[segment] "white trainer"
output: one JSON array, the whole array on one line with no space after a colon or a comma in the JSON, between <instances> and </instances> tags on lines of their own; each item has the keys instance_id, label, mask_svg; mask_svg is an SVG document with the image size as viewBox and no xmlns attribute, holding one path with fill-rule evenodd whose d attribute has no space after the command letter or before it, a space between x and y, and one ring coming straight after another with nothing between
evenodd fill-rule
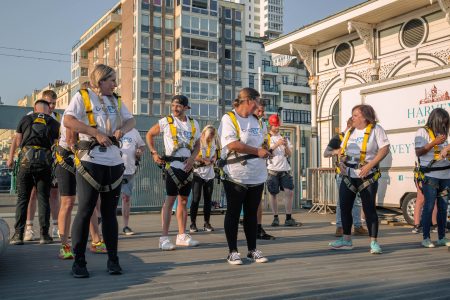
<instances>
[{"instance_id":1,"label":"white trainer","mask_svg":"<svg viewBox=\"0 0 450 300\"><path fill-rule=\"evenodd\" d=\"M168 251L175 250L175 246L170 240L168 236L161 236L159 240L159 248L164 251Z\"/></svg>"},{"instance_id":2,"label":"white trainer","mask_svg":"<svg viewBox=\"0 0 450 300\"><path fill-rule=\"evenodd\" d=\"M240 257L240 253L233 251L235 252L230 253L227 258L227 262L232 265L242 265L243 263Z\"/></svg>"},{"instance_id":3,"label":"white trainer","mask_svg":"<svg viewBox=\"0 0 450 300\"><path fill-rule=\"evenodd\" d=\"M35 240L35 234L33 228L29 227L27 227L25 231L24 240L25 241L31 241Z\"/></svg>"},{"instance_id":4,"label":"white trainer","mask_svg":"<svg viewBox=\"0 0 450 300\"><path fill-rule=\"evenodd\" d=\"M193 239L190 235L185 233L186 234L179 234L177 235L176 244L178 246L189 246L194 247L199 245L199 242Z\"/></svg>"},{"instance_id":5,"label":"white trainer","mask_svg":"<svg viewBox=\"0 0 450 300\"><path fill-rule=\"evenodd\" d=\"M250 251L248 252L247 259L251 261L253 261L259 263L264 263L268 262L268 259L261 254L263 253L259 250L258 250L254 249L256 250Z\"/></svg>"},{"instance_id":6,"label":"white trainer","mask_svg":"<svg viewBox=\"0 0 450 300\"><path fill-rule=\"evenodd\" d=\"M59 232L58 226L57 225L53 225L52 230L52 235L51 233L52 238L58 238L60 237Z\"/></svg>"}]
</instances>

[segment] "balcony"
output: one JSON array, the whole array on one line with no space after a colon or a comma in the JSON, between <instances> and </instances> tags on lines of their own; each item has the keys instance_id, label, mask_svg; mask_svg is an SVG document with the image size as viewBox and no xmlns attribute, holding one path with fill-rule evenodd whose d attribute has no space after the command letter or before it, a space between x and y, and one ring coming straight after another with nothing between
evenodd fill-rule
<instances>
[{"instance_id":1,"label":"balcony","mask_svg":"<svg viewBox=\"0 0 450 300\"><path fill-rule=\"evenodd\" d=\"M276 66L268 66L264 65L262 69L263 73L276 74L274 75L278 74L278 67Z\"/></svg>"},{"instance_id":2,"label":"balcony","mask_svg":"<svg viewBox=\"0 0 450 300\"><path fill-rule=\"evenodd\" d=\"M276 94L278 94L279 90L278 85L274 85L272 86L268 85L264 85L262 86L263 90L263 93Z\"/></svg>"},{"instance_id":3,"label":"balcony","mask_svg":"<svg viewBox=\"0 0 450 300\"><path fill-rule=\"evenodd\" d=\"M106 36L117 27L121 24L121 15L113 13L110 13L103 18L93 26L81 37L79 44L76 45L83 49L89 49L93 47L97 43Z\"/></svg>"},{"instance_id":4,"label":"balcony","mask_svg":"<svg viewBox=\"0 0 450 300\"><path fill-rule=\"evenodd\" d=\"M287 82L280 84L280 90L282 90L284 92L292 92L309 94L310 93L310 89L307 83Z\"/></svg>"},{"instance_id":5,"label":"balcony","mask_svg":"<svg viewBox=\"0 0 450 300\"><path fill-rule=\"evenodd\" d=\"M266 105L265 107L265 111L268 113L278 113L279 106L275 105Z\"/></svg>"}]
</instances>

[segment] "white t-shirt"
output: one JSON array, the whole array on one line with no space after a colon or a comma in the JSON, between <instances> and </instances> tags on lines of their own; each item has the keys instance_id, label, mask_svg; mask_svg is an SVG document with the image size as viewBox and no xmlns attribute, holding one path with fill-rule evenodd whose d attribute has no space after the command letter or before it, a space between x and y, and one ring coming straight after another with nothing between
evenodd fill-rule
<instances>
[{"instance_id":1,"label":"white t-shirt","mask_svg":"<svg viewBox=\"0 0 450 300\"><path fill-rule=\"evenodd\" d=\"M121 138L122 148L121 146L122 155L122 159L124 163L125 168L124 175L131 175L135 174L136 170L136 164L135 166L136 158L136 150L140 147L145 146L145 142L142 139L138 131L134 128L127 133Z\"/></svg>"},{"instance_id":2,"label":"white t-shirt","mask_svg":"<svg viewBox=\"0 0 450 300\"><path fill-rule=\"evenodd\" d=\"M387 136L384 130L381 126L377 124L372 130L368 141L365 161L368 162L372 161L378 152L379 149L384 147L390 144ZM362 146L364 135L366 128L362 129L357 129L355 128L351 134L348 140L346 152L348 158L348 162L352 164L354 163L357 164L359 163L360 154ZM350 176L354 178L358 178L353 169L350 170ZM345 136L341 144L342 148L345 138Z\"/></svg>"},{"instance_id":3,"label":"white t-shirt","mask_svg":"<svg viewBox=\"0 0 450 300\"><path fill-rule=\"evenodd\" d=\"M419 128L416 133L415 140L415 148L421 148L432 141L426 129L424 128ZM433 171L425 174L426 176L441 179L450 179L450 169L446 169L448 170ZM420 165L426 167L430 162L430 161L434 159L434 147L425 154L419 157ZM442 167L450 165L450 162L446 159L442 159L433 163L432 167ZM440 151L449 144L447 139L443 144L438 145L439 151Z\"/></svg>"},{"instance_id":4,"label":"white t-shirt","mask_svg":"<svg viewBox=\"0 0 450 300\"><path fill-rule=\"evenodd\" d=\"M61 147L68 149L69 149L69 146L66 141L66 127L62 124L64 124L64 115L62 115L61 120L60 131L60 135L58 143Z\"/></svg>"},{"instance_id":5,"label":"white t-shirt","mask_svg":"<svg viewBox=\"0 0 450 300\"><path fill-rule=\"evenodd\" d=\"M213 179L215 176L214 169L212 164L211 164L207 166L204 166L194 169L194 173L201 177L202 179L207 180ZM210 154L208 158L210 159L215 155L216 147L214 140L211 145ZM206 158L207 150L207 145L205 146L201 146L199 154L200 154L202 158Z\"/></svg>"},{"instance_id":6,"label":"white t-shirt","mask_svg":"<svg viewBox=\"0 0 450 300\"><path fill-rule=\"evenodd\" d=\"M106 152L100 152L98 145L91 150L89 155L85 155L80 160L107 166L115 166L121 164L122 162L120 149L116 146L113 145L107 148ZM78 91L72 99L65 111L65 115L70 115L81 121L88 125L89 124L83 100L81 95ZM97 125L97 129L104 133L106 132L106 127L107 117L102 108L97 95L89 89L89 95L94 116L95 121ZM117 128L117 99L115 103L110 103L108 96L103 96L103 100L107 110L108 110L112 134ZM120 112L123 122L134 117L129 112L125 105L122 105ZM91 136L84 134L79 134L79 140L89 140Z\"/></svg>"},{"instance_id":7,"label":"white t-shirt","mask_svg":"<svg viewBox=\"0 0 450 300\"><path fill-rule=\"evenodd\" d=\"M227 164L223 170L232 180L244 184L257 184L264 183L267 178L267 172L266 161L260 157L247 160L247 165L242 165L241 163ZM264 134L257 119L252 114L246 118L242 118L233 110L240 128L240 141L245 144L257 148L261 147L264 141ZM229 152L227 146L229 144L238 140L237 131L229 115L225 114L222 118L218 132L219 134L222 148L221 155L221 159L226 159ZM235 158L232 154L230 158ZM238 154L239 156L245 154Z\"/></svg>"},{"instance_id":8,"label":"white t-shirt","mask_svg":"<svg viewBox=\"0 0 450 300\"><path fill-rule=\"evenodd\" d=\"M170 128L167 117L161 118L159 121L160 130L163 134L165 150L165 154L168 156L183 157L191 157L191 152L188 148L182 147L189 145L192 134L191 122L187 116L185 123L172 115L176 129L177 133L177 137L179 148L175 153L173 153L174 145ZM194 125L196 128L196 130L192 147L194 146L196 141L200 138L201 131L198 122L194 119ZM184 169L184 162L174 161L170 163L171 167L180 169Z\"/></svg>"},{"instance_id":9,"label":"white t-shirt","mask_svg":"<svg viewBox=\"0 0 450 300\"><path fill-rule=\"evenodd\" d=\"M273 150L273 158L269 159L268 162L267 167L269 170L278 171L290 171L291 167L288 162L287 158L285 154L285 150L286 146L281 145L279 146ZM269 146L271 147L275 145L279 140L283 138L280 134L276 134L278 135L273 135L270 137L270 141ZM287 147L292 151L293 147L289 140L287 138Z\"/></svg>"}]
</instances>

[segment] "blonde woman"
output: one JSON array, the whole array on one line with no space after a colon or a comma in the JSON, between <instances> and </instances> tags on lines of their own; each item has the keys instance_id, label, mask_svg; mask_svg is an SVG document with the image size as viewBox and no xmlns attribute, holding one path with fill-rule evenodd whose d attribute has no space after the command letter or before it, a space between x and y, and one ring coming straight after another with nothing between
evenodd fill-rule
<instances>
[{"instance_id":1,"label":"blonde woman","mask_svg":"<svg viewBox=\"0 0 450 300\"><path fill-rule=\"evenodd\" d=\"M190 209L190 217L191 219L190 232L198 232L198 229L196 225L196 219L200 200L203 192L204 206L203 210L204 214L204 230L209 232L214 230L210 223L211 203L215 175L213 166L216 159L215 151L216 149L215 141L216 135L216 129L211 125L207 125L202 131L200 139L200 151L195 160L194 167L194 172L192 190L192 203Z\"/></svg>"},{"instance_id":2,"label":"blonde woman","mask_svg":"<svg viewBox=\"0 0 450 300\"><path fill-rule=\"evenodd\" d=\"M121 184L124 168L121 157L118 140L135 126L135 120L124 105L120 104L119 97L113 93L116 87L116 74L113 69L101 64L96 66L90 75L90 84L92 89L83 89L75 94L65 112L64 125L67 129L79 134L80 140L77 144L75 163L77 170L76 179L78 198L78 210L74 220L72 229L73 249L75 259L72 269L72 273L75 278L90 277L86 267L85 253L89 230L89 222L96 205L99 194L101 200L102 230L108 254L107 270L111 274L121 274L122 270L120 266L117 254L118 234L118 225L116 215L116 209L120 198Z\"/></svg>"}]
</instances>

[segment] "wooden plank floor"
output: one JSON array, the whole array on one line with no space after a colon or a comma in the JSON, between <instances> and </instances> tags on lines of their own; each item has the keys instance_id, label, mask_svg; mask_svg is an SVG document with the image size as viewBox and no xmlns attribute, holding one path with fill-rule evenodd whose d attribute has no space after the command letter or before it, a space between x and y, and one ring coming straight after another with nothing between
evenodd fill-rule
<instances>
[{"instance_id":1,"label":"wooden plank floor","mask_svg":"<svg viewBox=\"0 0 450 300\"><path fill-rule=\"evenodd\" d=\"M380 240L384 253L380 255L370 255L368 237L354 237L355 250L341 252L328 249L327 243L333 239L334 226L330 225L333 215L306 214L303 210L294 216L305 224L299 228L272 228L266 224L266 230L278 238L274 241L261 241L258 246L271 261L266 264L246 263L242 266L230 266L225 261L227 249L223 228L223 215L212 215L212 223L218 229L212 233L199 233L194 236L202 243L200 247L193 249L180 249L170 252L162 252L157 248L160 231L160 220L158 214L132 215L131 226L138 234L131 237L121 236L119 241L120 261L125 273L121 276L109 276L106 271L106 256L88 253L87 258L91 277L87 279L75 279L70 276L71 261L62 261L57 259L58 244L40 245L35 241L21 246L10 246L4 256L0 257L0 299L153 299L157 298L174 299L373 299L450 299L450 253L446 247L426 249L420 247L421 235L413 235L410 228L384 225L380 225ZM245 256L246 250L242 230L240 230L240 251ZM264 215L264 223L269 225L272 216ZM13 218L6 218L12 228ZM436 239L436 233L431 238Z\"/></svg>"}]
</instances>

